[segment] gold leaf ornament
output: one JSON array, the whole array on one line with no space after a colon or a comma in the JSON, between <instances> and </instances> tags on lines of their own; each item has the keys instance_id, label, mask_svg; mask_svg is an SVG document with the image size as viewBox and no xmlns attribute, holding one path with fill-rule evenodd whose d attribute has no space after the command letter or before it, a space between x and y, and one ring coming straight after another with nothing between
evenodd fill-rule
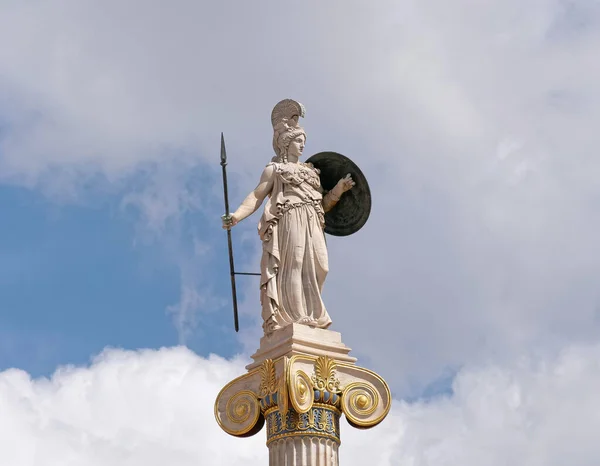
<instances>
[{"instance_id":1,"label":"gold leaf ornament","mask_svg":"<svg viewBox=\"0 0 600 466\"><path fill-rule=\"evenodd\" d=\"M277 392L278 388L277 383L275 366L274 362L270 359L266 359L262 364L259 369L261 380L259 387L259 392L258 394L259 398L263 398L269 395Z\"/></svg>"},{"instance_id":2,"label":"gold leaf ornament","mask_svg":"<svg viewBox=\"0 0 600 466\"><path fill-rule=\"evenodd\" d=\"M321 356L315 361L314 368L315 373L312 378L313 385L315 389L323 391L326 390L333 393L340 393L340 381L335 377L335 373L337 365L334 360L326 356Z\"/></svg>"}]
</instances>

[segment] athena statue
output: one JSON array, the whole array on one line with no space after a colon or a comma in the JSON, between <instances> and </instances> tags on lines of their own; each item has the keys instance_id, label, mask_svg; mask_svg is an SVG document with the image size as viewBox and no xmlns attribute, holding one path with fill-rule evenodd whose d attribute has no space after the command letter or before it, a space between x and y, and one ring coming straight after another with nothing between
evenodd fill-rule
<instances>
[{"instance_id":1,"label":"athena statue","mask_svg":"<svg viewBox=\"0 0 600 466\"><path fill-rule=\"evenodd\" d=\"M321 296L322 290L328 270L328 256L324 232L324 214L335 206L342 195L355 185L350 174L340 180L333 189L325 193L321 186L318 168L300 161L306 142L306 132L298 124L299 117L304 117L305 110L302 104L287 98L276 105L271 116L274 131L273 144L276 155L264 169L257 187L248 195L236 211L223 218L223 228L231 228L258 210L267 198L264 211L258 225L258 232L262 242L261 277L260 282L263 328L266 335L293 322L325 329L332 323Z\"/></svg>"}]
</instances>

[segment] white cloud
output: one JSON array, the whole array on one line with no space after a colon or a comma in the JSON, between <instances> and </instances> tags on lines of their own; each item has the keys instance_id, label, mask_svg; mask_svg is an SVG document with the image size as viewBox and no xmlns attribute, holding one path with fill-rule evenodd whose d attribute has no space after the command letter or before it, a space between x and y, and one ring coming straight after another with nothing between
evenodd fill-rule
<instances>
[{"instance_id":1,"label":"white cloud","mask_svg":"<svg viewBox=\"0 0 600 466\"><path fill-rule=\"evenodd\" d=\"M127 196L124 203L140 208L147 226L159 231L174 218L174 230L192 209L206 209L218 224L219 193L191 192L186 175L190 167L217 163L220 131L225 131L230 159L233 204L252 188L261 166L271 157L269 115L272 104L284 97L296 97L307 106L308 152L334 148L357 161L371 182L374 203L372 215L364 231L350 238L330 240L331 272L326 288L328 309L347 342L382 370L393 361L399 369L389 376L397 390L414 393L445 370L473 362L509 360L529 347L549 351L569 343L594 340L598 333L600 252L597 240L600 163L599 90L600 11L592 1L521 0L383 1L304 2L291 9L276 2L220 2L209 5L182 0L168 6L156 1L103 2L56 0L5 2L0 6L0 41L11 46L0 49L0 179L46 190L54 196L75 198L98 181L123 188L131 178L153 166L147 187ZM205 266L203 257L178 261L187 280L181 290L197 289L203 278L189 271ZM198 301L191 299L180 320L191 323ZM250 304L257 316L257 295ZM194 240L210 243L208 235Z\"/></svg>"},{"instance_id":2,"label":"white cloud","mask_svg":"<svg viewBox=\"0 0 600 466\"><path fill-rule=\"evenodd\" d=\"M396 13L374 22L365 35L337 34L334 43L345 41L359 63L368 63L369 79L377 80L376 90L347 102L363 112L349 117L356 133L369 134L370 141L354 149L351 137L347 141L347 155L369 153L365 171L373 185L374 211L364 231L348 239L330 240L331 272L327 290L332 317L351 346L366 353L382 369L394 359L399 368L394 377L398 390L417 391L447 367L454 368L464 363L509 358L526 348L556 348L568 341L593 341L598 335L598 278L600 271L598 243L595 237L600 225L596 202L600 195L596 179L600 173L600 164L596 154L600 141L597 131L600 68L594 58L600 49L599 12L590 2L462 2L401 2ZM338 92L353 96L366 77L361 71L341 81ZM358 30L360 19L346 21L345 31Z\"/></svg>"},{"instance_id":3,"label":"white cloud","mask_svg":"<svg viewBox=\"0 0 600 466\"><path fill-rule=\"evenodd\" d=\"M9 466L91 466L111 464L117 466L151 466L164 464L222 466L242 463L267 464L264 431L249 439L232 438L220 431L213 418L213 402L221 386L244 371L242 360L227 361L217 357L201 358L183 348L164 348L157 351L144 350L133 352L106 350L88 367L59 368L51 379L32 379L23 371L12 369L0 373L0 433L2 440L0 463ZM341 465L355 465L466 466L519 464L525 466L591 465L600 462L600 447L595 437L600 425L600 408L596 388L600 382L600 346L568 347L558 356L523 359L505 366L482 366L462 369L454 382L454 395L425 402L407 403L396 400L389 416L380 426L368 431L359 431L342 422Z\"/></svg>"}]
</instances>

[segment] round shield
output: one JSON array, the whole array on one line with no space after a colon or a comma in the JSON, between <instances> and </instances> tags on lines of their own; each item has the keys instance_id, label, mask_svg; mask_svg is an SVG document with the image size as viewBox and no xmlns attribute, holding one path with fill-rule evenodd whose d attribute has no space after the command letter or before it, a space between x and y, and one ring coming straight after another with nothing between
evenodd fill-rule
<instances>
[{"instance_id":1,"label":"round shield","mask_svg":"<svg viewBox=\"0 0 600 466\"><path fill-rule=\"evenodd\" d=\"M320 172L321 185L326 192L333 189L339 180L350 173L356 185L350 190L344 193L335 207L325 214L325 232L335 236L346 236L356 232L365 224L369 216L371 208L371 194L366 178L356 164L345 156L335 152L319 152L305 161L314 165Z\"/></svg>"}]
</instances>

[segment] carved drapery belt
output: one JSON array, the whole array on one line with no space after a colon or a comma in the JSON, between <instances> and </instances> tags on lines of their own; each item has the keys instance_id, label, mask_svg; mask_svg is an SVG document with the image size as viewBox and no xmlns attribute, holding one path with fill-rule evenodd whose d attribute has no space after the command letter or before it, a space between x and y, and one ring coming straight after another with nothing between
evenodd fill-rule
<instances>
[{"instance_id":1,"label":"carved drapery belt","mask_svg":"<svg viewBox=\"0 0 600 466\"><path fill-rule=\"evenodd\" d=\"M289 211L297 208L306 206L311 205L314 209L318 216L320 225L324 228L324 212L321 199L311 199L313 200L295 203L287 201L283 204L277 204L277 217L280 218Z\"/></svg>"},{"instance_id":2,"label":"carved drapery belt","mask_svg":"<svg viewBox=\"0 0 600 466\"><path fill-rule=\"evenodd\" d=\"M272 239L272 232L274 227L285 214L290 211L301 207L312 206L318 218L321 228L324 228L325 223L324 212L321 199L313 199L308 201L292 203L288 199L286 202L277 204L275 218L268 221L268 225L263 236L263 241L267 242ZM309 218L313 217L311 213L309 213Z\"/></svg>"}]
</instances>

